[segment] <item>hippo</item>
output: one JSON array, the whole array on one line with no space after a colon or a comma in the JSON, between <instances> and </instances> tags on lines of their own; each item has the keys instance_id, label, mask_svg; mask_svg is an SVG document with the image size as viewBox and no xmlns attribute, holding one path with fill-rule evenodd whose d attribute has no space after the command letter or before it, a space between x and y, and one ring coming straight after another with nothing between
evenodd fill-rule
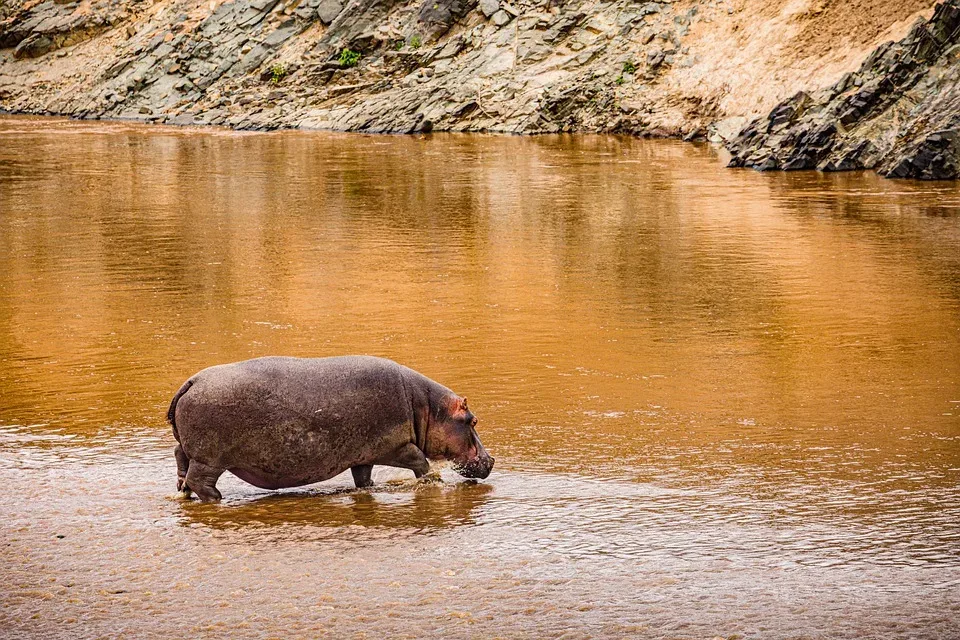
<instances>
[{"instance_id":1,"label":"hippo","mask_svg":"<svg viewBox=\"0 0 960 640\"><path fill-rule=\"evenodd\" d=\"M350 469L357 487L369 487L374 464L410 469L418 479L429 471L429 460L450 460L458 474L468 478L487 478L496 460L487 453L476 432L477 419L467 406L467 399L414 370L387 359L365 356L316 358L266 357L206 368L189 378L174 395L167 414L177 445L174 451L178 472L177 490L195 494L205 503L223 498L215 484L225 470L264 490L296 487L323 481Z\"/></svg>"}]
</instances>

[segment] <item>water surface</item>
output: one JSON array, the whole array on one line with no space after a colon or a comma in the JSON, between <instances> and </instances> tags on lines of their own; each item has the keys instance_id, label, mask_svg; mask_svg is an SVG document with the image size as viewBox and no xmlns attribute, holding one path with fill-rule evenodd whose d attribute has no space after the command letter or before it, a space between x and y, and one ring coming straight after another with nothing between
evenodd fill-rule
<instances>
[{"instance_id":1,"label":"water surface","mask_svg":"<svg viewBox=\"0 0 960 640\"><path fill-rule=\"evenodd\" d=\"M871 174L760 173L726 169L709 147L616 137L372 136L293 132L261 134L8 118L0 122L0 635L14 637L334 637L951 638L960 629L960 186L883 180ZM397 359L467 396L498 467L486 482L470 483L444 469L441 482L415 483L407 472L377 467L375 489L354 491L349 478L273 494L224 475L222 505L177 501L172 436L162 416L181 381L204 366L269 354L324 356L348 352Z\"/></svg>"}]
</instances>

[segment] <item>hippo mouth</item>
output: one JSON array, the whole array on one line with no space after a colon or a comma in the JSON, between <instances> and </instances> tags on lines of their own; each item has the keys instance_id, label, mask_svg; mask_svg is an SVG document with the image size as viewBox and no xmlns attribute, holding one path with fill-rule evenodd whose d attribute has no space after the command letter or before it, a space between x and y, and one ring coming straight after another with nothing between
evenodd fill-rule
<instances>
[{"instance_id":1,"label":"hippo mouth","mask_svg":"<svg viewBox=\"0 0 960 640\"><path fill-rule=\"evenodd\" d=\"M481 457L477 457L463 462L455 461L452 466L455 471L460 475L466 478L471 478L484 479L488 477L494 465L495 459L489 456Z\"/></svg>"}]
</instances>

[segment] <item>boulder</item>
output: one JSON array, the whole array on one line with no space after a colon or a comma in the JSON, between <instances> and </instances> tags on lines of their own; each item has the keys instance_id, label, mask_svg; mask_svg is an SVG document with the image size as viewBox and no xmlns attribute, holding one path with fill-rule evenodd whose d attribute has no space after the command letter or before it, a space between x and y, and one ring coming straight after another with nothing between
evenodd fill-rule
<instances>
[{"instance_id":1,"label":"boulder","mask_svg":"<svg viewBox=\"0 0 960 640\"><path fill-rule=\"evenodd\" d=\"M654 2L648 2L639 7L639 15L642 16L658 13L661 11L660 5Z\"/></svg>"},{"instance_id":2,"label":"boulder","mask_svg":"<svg viewBox=\"0 0 960 640\"><path fill-rule=\"evenodd\" d=\"M479 7L484 16L489 19L500 9L500 4L498 0L480 0Z\"/></svg>"},{"instance_id":3,"label":"boulder","mask_svg":"<svg viewBox=\"0 0 960 640\"><path fill-rule=\"evenodd\" d=\"M20 42L14 50L13 54L15 59L32 58L41 56L56 48L54 40L46 35L39 33L34 33Z\"/></svg>"},{"instance_id":4,"label":"boulder","mask_svg":"<svg viewBox=\"0 0 960 640\"><path fill-rule=\"evenodd\" d=\"M334 21L343 9L343 6L339 0L323 0L317 7L317 12L322 23L328 25Z\"/></svg>"},{"instance_id":5,"label":"boulder","mask_svg":"<svg viewBox=\"0 0 960 640\"><path fill-rule=\"evenodd\" d=\"M424 0L418 15L418 22L424 26L425 34L428 40L433 40L445 34L454 24L477 6L477 0Z\"/></svg>"},{"instance_id":6,"label":"boulder","mask_svg":"<svg viewBox=\"0 0 960 640\"><path fill-rule=\"evenodd\" d=\"M513 18L511 14L501 9L494 13L492 17L492 20L495 25L499 27L502 27L509 23Z\"/></svg>"}]
</instances>

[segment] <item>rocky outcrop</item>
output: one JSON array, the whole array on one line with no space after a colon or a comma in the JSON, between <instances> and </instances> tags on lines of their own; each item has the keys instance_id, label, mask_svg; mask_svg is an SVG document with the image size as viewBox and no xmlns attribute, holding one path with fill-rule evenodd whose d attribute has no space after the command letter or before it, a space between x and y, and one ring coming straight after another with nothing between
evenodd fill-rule
<instances>
[{"instance_id":1,"label":"rocky outcrop","mask_svg":"<svg viewBox=\"0 0 960 640\"><path fill-rule=\"evenodd\" d=\"M74 2L63 4L48 0L24 10L23 4L0 24L0 48L14 47L13 57L17 59L38 57L55 50L83 42L106 30L126 17L124 9L118 1L102 2L83 7Z\"/></svg>"},{"instance_id":2,"label":"rocky outcrop","mask_svg":"<svg viewBox=\"0 0 960 640\"><path fill-rule=\"evenodd\" d=\"M240 128L314 127L377 132L416 131L427 125L434 130L489 130L531 133L583 130L683 134L681 127L661 130L648 126L637 106L621 106L635 88L654 84L665 69L690 57L682 40L699 11L696 7L679 10L669 2L574 4L557 6L541 0L421 0L414 4L401 0L227 0L206 13L205 6L182 0L142 12L131 2L126 13L103 13L122 5L106 4L84 11L76 4L59 5L49 0L10 17L0 31L0 46L13 47L13 60L41 56L78 41L79 35L128 20L99 54L104 63L78 79L84 90L73 92L47 82L31 91L27 67L24 82L1 87L5 107L11 111L67 114L87 118L127 118L183 124L217 124ZM0 66L7 73L19 69L9 62Z\"/></svg>"},{"instance_id":3,"label":"rocky outcrop","mask_svg":"<svg viewBox=\"0 0 960 640\"><path fill-rule=\"evenodd\" d=\"M808 119L830 110L835 97L815 89L854 69L886 34L902 37L919 11L927 18L933 0L857 0L862 11L844 12L823 0L11 0L0 14L0 109L18 113L63 114L82 118L132 119L181 125L210 124L243 129L324 128L368 132L497 131L514 133L606 132L731 140L746 122L778 103L774 125L752 123L734 148L745 165L782 166L795 158L782 147L791 132L807 126L806 152L833 144L884 109L894 93L880 79L894 60L906 70L898 44L841 81L843 101L853 93L841 132L828 134ZM953 149L955 137L947 123L935 130L922 123L933 122L952 106L947 62L951 34L912 57L910 71L897 71L897 89L904 98L926 105L928 115L912 120L924 138L906 135L890 144L914 145L909 154L932 176L944 149ZM867 165L873 148L851 146L834 168ZM792 166L818 166L831 154L796 160ZM782 102L803 80L815 88ZM897 126L905 132L911 125L900 114Z\"/></svg>"},{"instance_id":4,"label":"rocky outcrop","mask_svg":"<svg viewBox=\"0 0 960 640\"><path fill-rule=\"evenodd\" d=\"M767 117L754 121L727 145L733 156L730 165L769 170L818 169L828 171L876 168L882 175L896 178L955 179L960 177L960 0L948 0L938 6L930 20L919 20L904 39L877 47L856 72L848 73L827 89L810 93L801 91L776 106Z\"/></svg>"}]
</instances>

